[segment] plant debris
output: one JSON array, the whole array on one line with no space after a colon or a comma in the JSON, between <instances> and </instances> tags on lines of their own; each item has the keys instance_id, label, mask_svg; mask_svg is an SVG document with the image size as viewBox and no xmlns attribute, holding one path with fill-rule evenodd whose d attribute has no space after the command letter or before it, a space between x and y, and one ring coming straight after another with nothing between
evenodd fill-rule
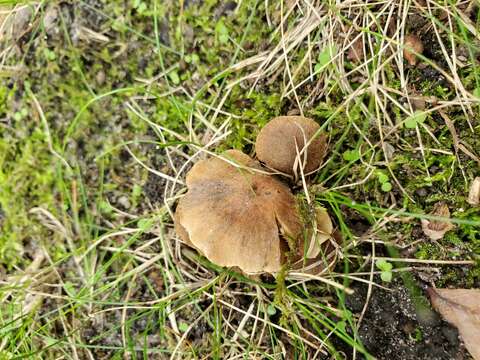
<instances>
[{"instance_id":1,"label":"plant debris","mask_svg":"<svg viewBox=\"0 0 480 360\"><path fill-rule=\"evenodd\" d=\"M466 347L474 359L480 360L480 289L438 289L430 288L428 291L433 307L442 315L444 319L458 328L460 335L464 342Z\"/></svg>"},{"instance_id":2,"label":"plant debris","mask_svg":"<svg viewBox=\"0 0 480 360\"><path fill-rule=\"evenodd\" d=\"M417 55L423 53L424 47L422 42L418 36L411 34L405 36L404 43L404 48L403 53L404 57L411 66L417 65Z\"/></svg>"},{"instance_id":3,"label":"plant debris","mask_svg":"<svg viewBox=\"0 0 480 360\"><path fill-rule=\"evenodd\" d=\"M467 200L467 202L471 205L476 206L480 204L480 177L476 177L473 181L470 187L469 194Z\"/></svg>"},{"instance_id":4,"label":"plant debris","mask_svg":"<svg viewBox=\"0 0 480 360\"><path fill-rule=\"evenodd\" d=\"M442 239L446 232L452 230L455 226L451 222L442 220L435 220L421 219L422 228L423 232L432 240L438 240ZM450 218L450 212L448 207L444 202L440 202L435 204L433 210L430 215L446 218Z\"/></svg>"}]
</instances>

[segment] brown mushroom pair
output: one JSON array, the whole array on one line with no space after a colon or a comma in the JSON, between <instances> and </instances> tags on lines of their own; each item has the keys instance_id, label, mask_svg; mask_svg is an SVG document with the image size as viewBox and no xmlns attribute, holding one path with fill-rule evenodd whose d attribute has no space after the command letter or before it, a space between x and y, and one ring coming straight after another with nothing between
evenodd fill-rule
<instances>
[{"instance_id":1,"label":"brown mushroom pair","mask_svg":"<svg viewBox=\"0 0 480 360\"><path fill-rule=\"evenodd\" d=\"M264 170L261 164L240 151L228 150L222 158L214 157L197 162L187 175L186 180L188 191L180 200L175 213L175 227L178 234L183 241L196 249L211 261L221 266L237 267L246 273L252 274L266 272L276 274L288 260L293 267L300 268L312 263L320 258L326 242L330 239L333 227L328 214L323 210L318 210L314 221L308 221L301 214L297 200L285 184ZM256 145L258 158L269 167L287 174L292 175L301 168L304 173L312 172L319 167L326 147L324 137L314 138L320 127L312 120L299 117L281 117L271 120L259 134ZM308 223L316 224L315 231L304 225Z\"/></svg>"}]
</instances>

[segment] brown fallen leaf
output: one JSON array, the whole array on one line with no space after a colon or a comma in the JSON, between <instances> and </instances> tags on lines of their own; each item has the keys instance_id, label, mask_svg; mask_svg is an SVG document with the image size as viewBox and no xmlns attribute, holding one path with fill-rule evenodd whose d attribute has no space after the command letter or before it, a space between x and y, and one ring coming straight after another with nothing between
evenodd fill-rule
<instances>
[{"instance_id":1,"label":"brown fallen leaf","mask_svg":"<svg viewBox=\"0 0 480 360\"><path fill-rule=\"evenodd\" d=\"M411 105L414 111L415 110L420 110L422 111L426 109L427 105L427 101L428 97L424 96L414 88L409 91L408 101Z\"/></svg>"},{"instance_id":2,"label":"brown fallen leaf","mask_svg":"<svg viewBox=\"0 0 480 360\"><path fill-rule=\"evenodd\" d=\"M467 349L475 360L480 360L480 289L439 289L429 288L427 291L434 309L438 311L446 321L457 327L460 335Z\"/></svg>"},{"instance_id":3,"label":"brown fallen leaf","mask_svg":"<svg viewBox=\"0 0 480 360\"><path fill-rule=\"evenodd\" d=\"M469 194L467 200L468 203L474 206L476 206L480 204L480 177L476 177L473 181L470 187Z\"/></svg>"},{"instance_id":4,"label":"brown fallen leaf","mask_svg":"<svg viewBox=\"0 0 480 360\"><path fill-rule=\"evenodd\" d=\"M432 240L438 240L442 239L446 232L451 230L455 227L451 222L447 221L421 219L422 228L423 232ZM430 215L447 218L450 218L450 212L446 204L442 202L439 202L434 205L434 207Z\"/></svg>"},{"instance_id":5,"label":"brown fallen leaf","mask_svg":"<svg viewBox=\"0 0 480 360\"><path fill-rule=\"evenodd\" d=\"M363 60L365 56L363 45L363 41L362 37L359 37L358 39L353 42L347 54L347 59L353 62L353 63L357 63Z\"/></svg>"},{"instance_id":6,"label":"brown fallen leaf","mask_svg":"<svg viewBox=\"0 0 480 360\"><path fill-rule=\"evenodd\" d=\"M426 103L425 98L421 97L415 97L411 99L410 99L412 106L414 110L421 110L419 111L425 110L426 106Z\"/></svg>"},{"instance_id":7,"label":"brown fallen leaf","mask_svg":"<svg viewBox=\"0 0 480 360\"><path fill-rule=\"evenodd\" d=\"M417 54L422 54L424 49L423 44L419 37L413 34L405 35L404 44L404 48L403 53L404 57L410 65L414 66L417 62Z\"/></svg>"}]
</instances>

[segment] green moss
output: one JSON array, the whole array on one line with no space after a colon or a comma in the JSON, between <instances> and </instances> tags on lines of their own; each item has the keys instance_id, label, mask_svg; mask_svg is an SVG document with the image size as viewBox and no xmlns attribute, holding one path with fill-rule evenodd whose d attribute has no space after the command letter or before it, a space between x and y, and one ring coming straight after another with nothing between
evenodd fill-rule
<instances>
[{"instance_id":1,"label":"green moss","mask_svg":"<svg viewBox=\"0 0 480 360\"><path fill-rule=\"evenodd\" d=\"M55 180L55 166L56 161L48 150L45 134L33 115L33 111L29 106L30 116L20 118L16 120L12 119L15 132L4 128L0 132L0 203L4 218L1 224L2 230L0 234L0 261L9 268L21 259L24 244L28 241L32 241L38 245L39 240L48 238L48 232L37 223L34 215L28 212L34 207L41 207L54 212L55 194L53 187ZM30 127L28 124L38 124ZM23 102L24 106L30 105Z\"/></svg>"},{"instance_id":2,"label":"green moss","mask_svg":"<svg viewBox=\"0 0 480 360\"><path fill-rule=\"evenodd\" d=\"M237 116L231 120L231 127L232 133L227 138L224 144L222 144L222 149L235 148L249 152L259 130L270 120L274 117L279 115L281 104L278 93L266 93L252 92L249 96L242 93L237 88L232 94L226 107L228 111Z\"/></svg>"}]
</instances>

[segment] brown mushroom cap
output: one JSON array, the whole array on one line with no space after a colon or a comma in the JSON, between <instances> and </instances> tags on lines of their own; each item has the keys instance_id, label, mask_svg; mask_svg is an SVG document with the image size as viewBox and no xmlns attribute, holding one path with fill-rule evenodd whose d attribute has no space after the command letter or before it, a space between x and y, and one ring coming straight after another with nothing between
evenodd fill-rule
<instances>
[{"instance_id":1,"label":"brown mushroom cap","mask_svg":"<svg viewBox=\"0 0 480 360\"><path fill-rule=\"evenodd\" d=\"M237 150L228 150L224 156L242 167L237 167L220 158L212 158L197 162L187 175L186 181L188 189L187 194L180 199L175 216L175 225L179 236L187 243L192 245L211 261L222 266L236 266L246 273L277 272L281 269L288 246L282 236L298 240L302 231L302 225L295 197L285 185L275 178L252 170L261 168L260 164Z\"/></svg>"},{"instance_id":2,"label":"brown mushroom cap","mask_svg":"<svg viewBox=\"0 0 480 360\"><path fill-rule=\"evenodd\" d=\"M298 169L305 163L303 170L304 173L309 173L314 171L320 166L326 150L326 135L320 135L311 140L321 127L314 120L300 116L281 116L273 119L261 130L257 137L256 144L256 151L258 159L263 162L269 167L287 174L294 175L299 173ZM300 163L296 162L297 154L301 152ZM306 143L310 144L304 149Z\"/></svg>"}]
</instances>

